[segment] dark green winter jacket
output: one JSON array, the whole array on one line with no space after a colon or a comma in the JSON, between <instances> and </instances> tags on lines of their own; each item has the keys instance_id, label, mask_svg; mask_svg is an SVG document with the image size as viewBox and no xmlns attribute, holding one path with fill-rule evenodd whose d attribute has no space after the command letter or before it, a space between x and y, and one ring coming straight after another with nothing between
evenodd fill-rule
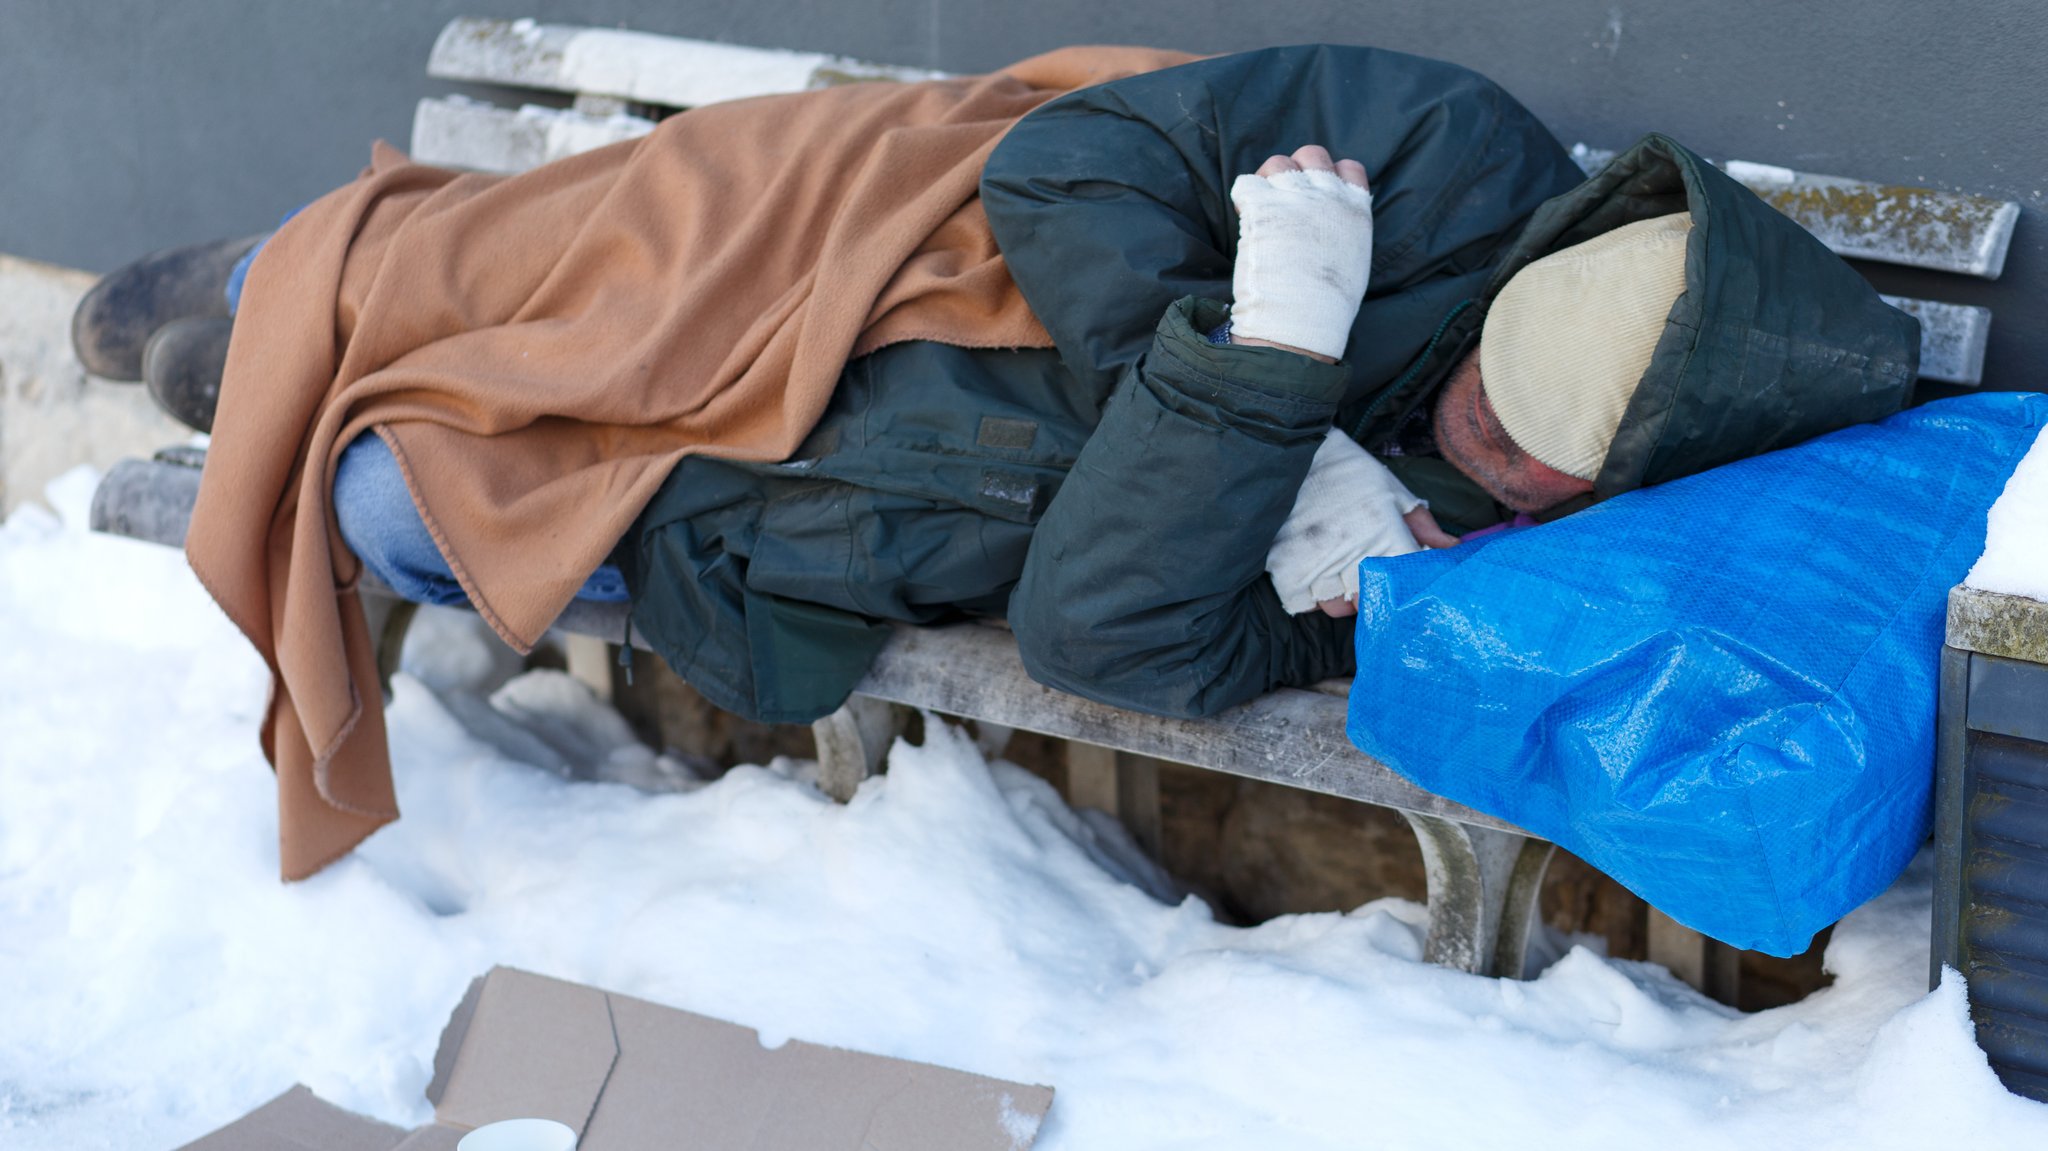
<instances>
[{"instance_id":1,"label":"dark green winter jacket","mask_svg":"<svg viewBox=\"0 0 2048 1151\"><path fill-rule=\"evenodd\" d=\"M1027 116L994 151L982 183L989 219L1017 281L1057 348L997 353L907 342L851 362L821 423L788 463L756 466L694 457L681 462L619 548L639 627L663 657L717 705L767 722L809 721L839 705L888 634L887 620L1008 617L1030 672L1045 683L1113 704L1166 714L1205 715L1267 690L1351 671L1350 622L1283 612L1262 565L1325 430L1335 420L1372 448L1429 398L1476 336L1485 306L1513 266L1632 219L1693 207L1688 288L1598 483L1607 495L1897 410L1913 377L1914 329L1828 252L1746 192L1667 141L1648 140L1590 183L1527 111L1486 79L1446 63L1371 49L1322 46L1261 51L1208 60L1072 93ZM1236 175L1309 142L1363 162L1373 182L1376 236L1371 282L1343 363L1331 366L1276 349L1211 346L1204 335L1225 319L1237 227L1226 190ZM1394 460L1410 485L1467 530L1498 516L1476 488L1439 459Z\"/></svg>"}]
</instances>

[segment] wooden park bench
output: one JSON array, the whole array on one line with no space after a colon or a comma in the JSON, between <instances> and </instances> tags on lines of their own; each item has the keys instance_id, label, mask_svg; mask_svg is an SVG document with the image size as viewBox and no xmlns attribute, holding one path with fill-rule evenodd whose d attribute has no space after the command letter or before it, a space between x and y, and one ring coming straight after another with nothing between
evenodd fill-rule
<instances>
[{"instance_id":1,"label":"wooden park bench","mask_svg":"<svg viewBox=\"0 0 2048 1151\"><path fill-rule=\"evenodd\" d=\"M1157 763L1167 761L1351 799L1400 811L1415 831L1424 857L1430 913L1425 957L1432 962L1482 974L1522 975L1538 890L1554 848L1507 823L1422 790L1351 746L1345 735L1348 681L1274 692L1209 719L1170 719L1115 709L1040 686L1025 673L1010 634L998 626L900 627L844 708L814 724L823 787L841 799L877 768L897 728L896 708L918 708L1068 740L1069 800L1115 813L1156 854L1158 829ZM447 26L435 43L427 71L433 77L542 91L548 103L509 110L462 96L422 99L413 124L412 155L423 163L509 173L647 132L671 110L727 99L861 81L926 79L938 73L860 63L826 55L755 49L630 32L460 18ZM1732 161L1725 168L1845 256L1990 278L1999 275L2019 208L2007 201L1827 177ZM118 465L104 478L93 508L96 529L181 546L204 453L182 447ZM1990 312L1982 308L1886 297L1923 321L1923 376L1965 386L1980 383ZM1651 912L1651 956L1710 994L1733 1001L1735 953ZM578 602L556 624L587 654L625 633L625 609ZM386 670L394 665L411 606L368 596ZM1581 147L1578 158L1590 170L1606 156Z\"/></svg>"}]
</instances>

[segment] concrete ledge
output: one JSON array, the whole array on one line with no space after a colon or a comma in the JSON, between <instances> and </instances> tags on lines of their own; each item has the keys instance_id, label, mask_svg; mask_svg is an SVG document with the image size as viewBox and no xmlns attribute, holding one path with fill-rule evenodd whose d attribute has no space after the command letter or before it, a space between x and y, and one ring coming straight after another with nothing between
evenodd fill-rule
<instances>
[{"instance_id":1,"label":"concrete ledge","mask_svg":"<svg viewBox=\"0 0 2048 1151\"><path fill-rule=\"evenodd\" d=\"M1948 601L1946 623L1946 645L1957 649L2048 665L2048 602L1960 586L1951 589Z\"/></svg>"}]
</instances>

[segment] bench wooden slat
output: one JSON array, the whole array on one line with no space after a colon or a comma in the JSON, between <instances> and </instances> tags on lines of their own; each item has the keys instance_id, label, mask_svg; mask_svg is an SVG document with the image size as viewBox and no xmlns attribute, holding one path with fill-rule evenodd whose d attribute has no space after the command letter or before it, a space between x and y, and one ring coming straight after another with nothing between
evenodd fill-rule
<instances>
[{"instance_id":1,"label":"bench wooden slat","mask_svg":"<svg viewBox=\"0 0 2048 1151\"><path fill-rule=\"evenodd\" d=\"M1062 693L1034 681L1024 670L1013 638L1001 628L965 624L934 628L900 627L855 690L860 694L930 710L985 719L1003 725L1412 812L1437 816L1473 826L1521 833L1515 826L1418 788L1353 746L1345 734L1348 700L1311 691L1283 688L1206 719L1176 719L1125 711Z\"/></svg>"},{"instance_id":2,"label":"bench wooden slat","mask_svg":"<svg viewBox=\"0 0 2048 1151\"><path fill-rule=\"evenodd\" d=\"M2000 276L2019 213L2018 203L1979 196L1806 173L1732 160L1724 166L1729 175L1799 223L1840 256L1995 279Z\"/></svg>"},{"instance_id":3,"label":"bench wooden slat","mask_svg":"<svg viewBox=\"0 0 2048 1151\"><path fill-rule=\"evenodd\" d=\"M596 116L573 110L529 106L513 111L461 97L423 98L416 107L412 133L412 157L418 161L434 165L505 174L521 172L541 164L652 132L654 121L626 114Z\"/></svg>"},{"instance_id":4,"label":"bench wooden slat","mask_svg":"<svg viewBox=\"0 0 2048 1151\"><path fill-rule=\"evenodd\" d=\"M679 107L870 80L925 80L944 75L930 70L874 64L826 54L746 47L621 30L458 17L437 37L427 69L433 77L612 96L631 101Z\"/></svg>"},{"instance_id":5,"label":"bench wooden slat","mask_svg":"<svg viewBox=\"0 0 2048 1151\"><path fill-rule=\"evenodd\" d=\"M865 80L922 80L945 75L936 71L870 63L824 54L748 47L620 30L460 17L443 29L430 55L428 73L435 77L612 97L679 108ZM1994 198L1815 174L1745 161L1727 161L1723 168L1843 256L1996 279L2001 273L2019 213L2018 204ZM1614 151L1578 145L1573 155L1589 173L1611 159Z\"/></svg>"},{"instance_id":6,"label":"bench wooden slat","mask_svg":"<svg viewBox=\"0 0 2048 1151\"><path fill-rule=\"evenodd\" d=\"M460 97L422 99L416 110L412 140L414 158L426 163L506 174L520 172L537 164L651 132L653 121L625 115L597 117L575 111L529 107L514 112ZM1980 384L1991 316L1989 309L1886 295L1886 301L1916 316L1922 323L1921 374L1926 379L1973 386Z\"/></svg>"},{"instance_id":7,"label":"bench wooden slat","mask_svg":"<svg viewBox=\"0 0 2048 1151\"><path fill-rule=\"evenodd\" d=\"M965 624L938 628L899 627L855 692L861 695L1259 779L1491 829L1517 831L1512 825L1422 790L1355 748L1345 735L1347 698L1318 691L1283 689L1206 719L1177 719L1127 712L1038 685L1024 670L1012 635L1000 628ZM130 460L111 468L95 494L93 529L181 548L201 473L192 461ZM577 601L555 624L559 630L618 642L626 636L626 607ZM377 590L366 574L365 590Z\"/></svg>"},{"instance_id":8,"label":"bench wooden slat","mask_svg":"<svg viewBox=\"0 0 2048 1151\"><path fill-rule=\"evenodd\" d=\"M866 64L820 54L750 48L641 33L461 17L444 28L433 49L428 71L435 76L580 93L579 101L594 106L625 100L685 106L863 79L923 79L942 73ZM2019 205L1995 199L1824 176L1732 160L1724 169L1844 256L1995 278L2002 270ZM420 100L414 116L413 156L425 163L506 174L651 132L654 121L639 116L528 106L513 112L461 97ZM1979 386L1992 313L1984 308L1887 295L1886 300L1922 321L1921 376L1932 381ZM1604 165L1615 153L1581 144L1573 148L1574 159L1589 173Z\"/></svg>"},{"instance_id":9,"label":"bench wooden slat","mask_svg":"<svg viewBox=\"0 0 2048 1151\"><path fill-rule=\"evenodd\" d=\"M1714 163L1844 257L1995 279L2000 276L2020 212L2018 203L1982 196L1808 173L1777 166L1736 160ZM1588 175L1602 168L1617 152L1577 143L1572 149L1573 158Z\"/></svg>"},{"instance_id":10,"label":"bench wooden slat","mask_svg":"<svg viewBox=\"0 0 2048 1151\"><path fill-rule=\"evenodd\" d=\"M1981 385L1992 312L1986 308L1887 295L1880 295L1885 302L1916 317L1921 324L1920 376L1925 379L1972 386Z\"/></svg>"},{"instance_id":11,"label":"bench wooden slat","mask_svg":"<svg viewBox=\"0 0 2048 1151\"><path fill-rule=\"evenodd\" d=\"M1522 977L1542 874L1554 849L1504 822L1419 789L1351 746L1344 736L1347 698L1322 691L1281 689L1205 720L1172 719L1127 712L1057 692L1029 679L1008 630L961 623L944 629L899 626L845 706L812 726L818 740L820 787L844 801L878 768L894 731L892 703L908 705L1380 805L1403 812L1418 836L1427 875L1430 921L1423 954L1428 961L1483 975ZM95 495L93 529L181 547L198 489L202 454L174 448L153 460L124 460L108 472ZM413 606L397 602L365 572L363 604L379 642L379 674L387 692ZM557 620L555 629L617 642L626 633L627 607L576 602Z\"/></svg>"}]
</instances>

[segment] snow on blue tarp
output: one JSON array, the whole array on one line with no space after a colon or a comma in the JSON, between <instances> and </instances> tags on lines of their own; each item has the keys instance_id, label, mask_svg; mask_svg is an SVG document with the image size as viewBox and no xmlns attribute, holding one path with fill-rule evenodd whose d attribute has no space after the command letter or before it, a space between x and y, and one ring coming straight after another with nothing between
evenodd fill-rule
<instances>
[{"instance_id":1,"label":"snow on blue tarp","mask_svg":"<svg viewBox=\"0 0 2048 1151\"><path fill-rule=\"evenodd\" d=\"M1929 832L1938 664L1946 594L1983 550L1987 509L2048 419L2048 395L2005 393L1946 400L1689 478L1624 495L1548 525L1510 530L1445 550L1363 561L1349 735L1360 748L1423 787L1550 839L1612 876L1678 921L1734 946L1788 956L1806 950L1814 934L1890 884Z\"/></svg>"}]
</instances>

